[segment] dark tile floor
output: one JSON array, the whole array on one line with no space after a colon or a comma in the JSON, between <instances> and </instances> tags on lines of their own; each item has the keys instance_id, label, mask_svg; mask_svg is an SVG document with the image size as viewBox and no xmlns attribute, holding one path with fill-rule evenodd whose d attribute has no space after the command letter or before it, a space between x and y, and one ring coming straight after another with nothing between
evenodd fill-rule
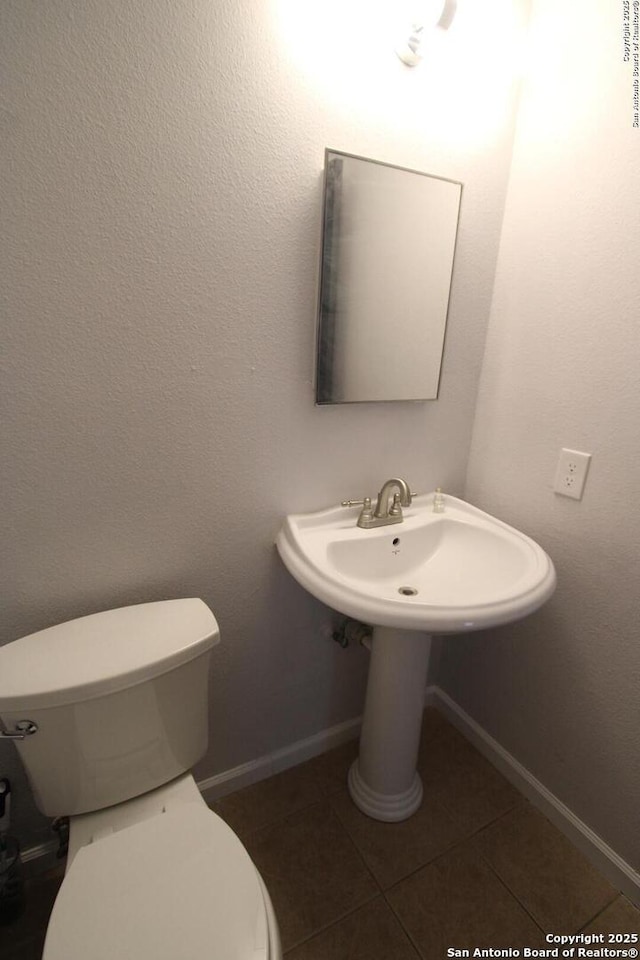
<instances>
[{"instance_id":1,"label":"dark tile floor","mask_svg":"<svg viewBox=\"0 0 640 960\"><path fill-rule=\"evenodd\" d=\"M434 710L425 711L419 767L426 790L422 809L403 824L383 824L367 818L354 807L346 790L346 773L358 747L353 742L227 797L212 805L242 839L264 878L273 899L288 960L445 960L447 947L545 947L545 933L640 932L640 911L614 889L549 821L536 811L489 763ZM36 960L40 957L46 922L61 878L53 874L30 883L28 912L14 925L0 928L1 960Z\"/></svg>"}]
</instances>

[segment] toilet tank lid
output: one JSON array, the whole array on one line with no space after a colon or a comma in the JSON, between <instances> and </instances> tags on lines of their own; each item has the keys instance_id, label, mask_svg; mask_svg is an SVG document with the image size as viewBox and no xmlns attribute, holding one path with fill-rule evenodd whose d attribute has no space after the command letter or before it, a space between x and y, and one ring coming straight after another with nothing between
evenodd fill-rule
<instances>
[{"instance_id":1,"label":"toilet tank lid","mask_svg":"<svg viewBox=\"0 0 640 960\"><path fill-rule=\"evenodd\" d=\"M0 712L60 706L109 694L156 677L199 656L219 641L219 629L214 616L202 599L188 598L145 603L97 613L60 624L29 635L0 647Z\"/></svg>"}]
</instances>

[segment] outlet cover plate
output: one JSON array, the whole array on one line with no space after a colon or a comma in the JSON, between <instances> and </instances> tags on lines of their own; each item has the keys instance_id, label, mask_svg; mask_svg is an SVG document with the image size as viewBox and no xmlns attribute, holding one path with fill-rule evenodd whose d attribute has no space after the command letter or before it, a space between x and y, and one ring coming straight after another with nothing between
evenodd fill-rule
<instances>
[{"instance_id":1,"label":"outlet cover plate","mask_svg":"<svg viewBox=\"0 0 640 960\"><path fill-rule=\"evenodd\" d=\"M564 448L560 452L554 484L554 493L578 500L582 498L586 478L592 454Z\"/></svg>"}]
</instances>

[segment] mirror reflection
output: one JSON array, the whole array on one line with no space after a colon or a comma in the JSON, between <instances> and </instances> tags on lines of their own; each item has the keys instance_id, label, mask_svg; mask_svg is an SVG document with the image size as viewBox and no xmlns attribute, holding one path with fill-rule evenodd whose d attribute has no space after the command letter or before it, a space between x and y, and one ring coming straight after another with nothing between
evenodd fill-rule
<instances>
[{"instance_id":1,"label":"mirror reflection","mask_svg":"<svg viewBox=\"0 0 640 960\"><path fill-rule=\"evenodd\" d=\"M316 402L320 404L373 401L437 399L462 187L461 183L334 151L325 151L324 218L319 305Z\"/></svg>"}]
</instances>

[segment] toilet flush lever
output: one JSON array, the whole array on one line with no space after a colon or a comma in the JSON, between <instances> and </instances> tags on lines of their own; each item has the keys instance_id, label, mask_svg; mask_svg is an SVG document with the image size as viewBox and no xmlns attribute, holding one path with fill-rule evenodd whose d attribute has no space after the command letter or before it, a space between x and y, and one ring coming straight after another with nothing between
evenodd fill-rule
<instances>
[{"instance_id":1,"label":"toilet flush lever","mask_svg":"<svg viewBox=\"0 0 640 960\"><path fill-rule=\"evenodd\" d=\"M0 739L22 740L38 732L38 727L36 723L30 720L22 720L17 722L13 731L8 731L4 729L0 729Z\"/></svg>"}]
</instances>

